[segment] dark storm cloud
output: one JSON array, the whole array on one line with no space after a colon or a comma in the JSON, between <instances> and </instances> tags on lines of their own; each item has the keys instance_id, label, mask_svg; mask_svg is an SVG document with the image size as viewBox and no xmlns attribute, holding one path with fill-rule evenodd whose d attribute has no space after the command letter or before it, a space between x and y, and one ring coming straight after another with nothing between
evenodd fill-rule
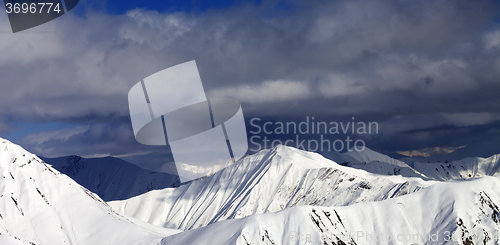
<instances>
[{"instance_id":1,"label":"dark storm cloud","mask_svg":"<svg viewBox=\"0 0 500 245\"><path fill-rule=\"evenodd\" d=\"M175 166L171 155L170 148L165 146L148 146L142 145L135 141L131 126L127 118L126 120L114 119L116 120L109 120L105 123L93 123L72 128L68 128L56 130L48 130L37 133L30 134L16 141L30 152L35 152L39 155L45 157L53 157L78 154L87 157L99 157L112 156L119 157L136 164L144 168L156 171L161 171L176 174Z\"/></svg>"},{"instance_id":2,"label":"dark storm cloud","mask_svg":"<svg viewBox=\"0 0 500 245\"><path fill-rule=\"evenodd\" d=\"M138 10L133 10L124 15L110 15L89 11L84 18L71 14L21 34L0 33L0 71L1 76L0 114L4 120L0 125L0 130L8 131L10 121L58 121L76 123L89 126L27 135L20 142L31 146L37 154L117 155L139 154L152 148L140 146L134 141L128 119L127 93L130 88L140 80L164 68L195 59L206 91L211 96L234 98L241 101L246 117L301 118L307 116L322 116L336 121L354 116L388 125L372 143L374 148L395 150L395 140L408 130L431 128L450 122L450 118L477 113L489 118L462 125L452 122L457 127L482 126L498 119L500 111L500 26L493 22L500 14L497 2L492 1L322 1L290 2L285 5L266 0L259 6L243 5L221 10L211 10L195 15ZM433 139L432 134L421 144L448 144L444 138ZM428 118L426 124L414 119L398 123L397 116L404 118ZM411 149L421 138L409 138L407 147ZM7 17L1 17L0 28L8 30Z\"/></svg>"}]
</instances>

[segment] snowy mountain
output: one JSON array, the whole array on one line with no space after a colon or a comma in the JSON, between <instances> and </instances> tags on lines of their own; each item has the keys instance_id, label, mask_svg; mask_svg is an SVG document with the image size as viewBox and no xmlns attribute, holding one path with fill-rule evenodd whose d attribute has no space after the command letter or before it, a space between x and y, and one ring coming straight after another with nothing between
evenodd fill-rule
<instances>
[{"instance_id":1,"label":"snowy mountain","mask_svg":"<svg viewBox=\"0 0 500 245\"><path fill-rule=\"evenodd\" d=\"M163 239L161 244L209 244L228 245L239 244L243 245L254 244L353 244L427 244L431 245L454 244L466 245L477 244L498 244L500 225L500 177L487 177L471 181L439 183L415 193L378 202L368 202L342 207L324 207L302 206L286 209L280 212L250 216L242 219L226 220L202 228L186 231Z\"/></svg>"},{"instance_id":2,"label":"snowy mountain","mask_svg":"<svg viewBox=\"0 0 500 245\"><path fill-rule=\"evenodd\" d=\"M449 180L462 180L487 176L493 176L500 173L500 154L496 154L488 158L474 157L467 158L460 160L448 162L426 163L417 162L413 163L415 169L436 180L444 181Z\"/></svg>"},{"instance_id":3,"label":"snowy mountain","mask_svg":"<svg viewBox=\"0 0 500 245\"><path fill-rule=\"evenodd\" d=\"M144 169L120 159L111 157L86 159L78 156L68 156L57 158L41 158L46 162L50 163L53 167L62 173L67 175L84 187L100 196L105 201L122 200L136 196L147 192L151 190L160 189L175 186L180 184L178 176L165 173L155 172Z\"/></svg>"},{"instance_id":4,"label":"snowy mountain","mask_svg":"<svg viewBox=\"0 0 500 245\"><path fill-rule=\"evenodd\" d=\"M337 162L344 166L360 169L373 173L388 175L399 175L407 177L418 177L427 180L436 180L440 181L453 180L462 180L486 176L492 176L500 173L500 155L494 155L488 158L476 157L471 157L454 161L434 162L428 163L414 162L409 165L404 162L366 148L361 152L352 151L344 153L330 152L324 153L325 157Z\"/></svg>"},{"instance_id":5,"label":"snowy mountain","mask_svg":"<svg viewBox=\"0 0 500 245\"><path fill-rule=\"evenodd\" d=\"M132 245L141 244L157 244L164 237L179 231L158 228L124 216L117 213L100 198L78 184L67 176L60 173L51 166L20 147L0 138L0 244L31 244L42 245L65 244L128 244Z\"/></svg>"},{"instance_id":6,"label":"snowy mountain","mask_svg":"<svg viewBox=\"0 0 500 245\"><path fill-rule=\"evenodd\" d=\"M367 171L373 173L385 175L400 175L406 177L416 177L428 180L429 178L402 161L400 161L365 147L364 150L359 152L354 150L350 152L340 153L332 151L330 152L322 152L323 156L340 164L346 166Z\"/></svg>"},{"instance_id":7,"label":"snowy mountain","mask_svg":"<svg viewBox=\"0 0 500 245\"><path fill-rule=\"evenodd\" d=\"M188 244L345 244L458 244L462 245L481 244L498 244L500 233L500 195L499 154L488 158L468 158L443 165L451 178L441 180L476 178L466 181L426 181L419 178L380 175L340 165L317 154L281 146L249 156L211 176L189 182L178 187L151 191L126 200L107 203L94 194L34 155L7 141L0 138L0 244L12 245L93 244L147 245ZM344 154L352 161L369 162L385 161L394 166L398 164L371 152L361 155ZM444 172L430 168L436 164L417 163L415 168L433 179ZM179 228L186 231L166 229L160 226ZM79 166L81 159L74 165L66 165L62 159L62 166ZM122 212L135 218L128 217L115 211Z\"/></svg>"},{"instance_id":8,"label":"snowy mountain","mask_svg":"<svg viewBox=\"0 0 500 245\"><path fill-rule=\"evenodd\" d=\"M417 191L434 183L424 181L418 178L404 178L400 176L382 176L339 165L317 154L280 145L270 150L265 150L247 157L209 177L193 181L175 188L168 188L161 190L155 190L127 200L108 203L121 213L155 225L185 230L201 227L223 220L240 218L252 215L279 211L291 207L303 205L328 206L343 206L361 202L378 201L403 195Z\"/></svg>"}]
</instances>

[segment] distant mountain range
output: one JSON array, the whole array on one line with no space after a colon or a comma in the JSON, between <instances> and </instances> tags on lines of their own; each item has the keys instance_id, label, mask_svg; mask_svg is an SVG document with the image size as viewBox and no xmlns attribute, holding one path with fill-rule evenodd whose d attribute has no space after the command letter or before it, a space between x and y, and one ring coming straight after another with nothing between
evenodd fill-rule
<instances>
[{"instance_id":1,"label":"distant mountain range","mask_svg":"<svg viewBox=\"0 0 500 245\"><path fill-rule=\"evenodd\" d=\"M474 178L478 178L486 176L494 176L500 174L500 153L487 158L477 157L471 157L456 161L431 163L423 163L417 162L413 163L413 167L430 178L441 181L452 180L464 180Z\"/></svg>"},{"instance_id":2,"label":"distant mountain range","mask_svg":"<svg viewBox=\"0 0 500 245\"><path fill-rule=\"evenodd\" d=\"M67 175L86 188L100 196L105 201L125 200L143 194L152 190L159 190L180 185L179 179L175 175L147 170L118 158L109 157L101 158L83 158L76 155L56 158L40 158L52 165L57 170ZM500 169L498 157L483 158L477 157L458 161L427 163L413 162L409 164L372 150L367 148L360 152L355 151L343 153L331 152L321 153L327 158L341 165L383 175L400 175L404 177L416 177L426 180L458 180L497 174ZM489 167L483 171L483 167L476 166L485 164Z\"/></svg>"},{"instance_id":3,"label":"distant mountain range","mask_svg":"<svg viewBox=\"0 0 500 245\"><path fill-rule=\"evenodd\" d=\"M342 165L364 170L373 173L385 175L400 175L406 177L418 177L427 180L436 180L440 181L453 180L463 180L487 176L493 176L500 173L500 154L494 155L487 158L479 157L470 157L463 159L454 161L432 162L413 162L409 164L380 153L371 150L366 148L361 152L354 151L345 153L340 153L332 152L324 155L328 158L341 164Z\"/></svg>"},{"instance_id":4,"label":"distant mountain range","mask_svg":"<svg viewBox=\"0 0 500 245\"><path fill-rule=\"evenodd\" d=\"M178 186L180 183L178 176L166 173L156 172L144 169L118 158L109 157L101 158L84 158L77 156L68 156L57 158L41 158L46 162L51 164L54 168L70 177L78 183L94 193L100 196L104 201L121 200L127 199L150 191L169 187Z\"/></svg>"}]
</instances>

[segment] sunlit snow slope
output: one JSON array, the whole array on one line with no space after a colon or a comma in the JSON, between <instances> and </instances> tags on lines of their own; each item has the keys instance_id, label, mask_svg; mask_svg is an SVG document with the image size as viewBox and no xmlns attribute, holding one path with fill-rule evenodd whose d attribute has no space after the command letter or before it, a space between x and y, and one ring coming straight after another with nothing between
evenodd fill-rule
<instances>
[{"instance_id":1,"label":"sunlit snow slope","mask_svg":"<svg viewBox=\"0 0 500 245\"><path fill-rule=\"evenodd\" d=\"M373 173L389 175L399 175L409 177L419 177L425 180L431 179L440 181L453 180L463 180L485 176L493 176L500 173L500 153L487 158L477 157L470 157L455 161L433 162L429 163L415 162L409 165L402 161L395 159L383 154L365 148L365 150L361 152L354 151L345 153L328 152L323 154L328 158L341 164L342 165L365 170Z\"/></svg>"},{"instance_id":2,"label":"sunlit snow slope","mask_svg":"<svg viewBox=\"0 0 500 245\"><path fill-rule=\"evenodd\" d=\"M340 206L369 201L376 201L403 195L417 191L432 184L417 178L410 179L399 176L385 176L372 174L367 172L339 165L317 154L303 151L293 148L280 145L270 150L265 150L247 157L209 177L193 181L179 187L152 191L136 197L122 201L109 202L117 211L155 225L171 228L186 229L198 228L221 220L245 217L251 215L272 212L299 205Z\"/></svg>"},{"instance_id":3,"label":"sunlit snow slope","mask_svg":"<svg viewBox=\"0 0 500 245\"><path fill-rule=\"evenodd\" d=\"M385 175L400 175L406 177L418 177L427 180L429 178L415 169L403 162L365 147L364 150L359 152L354 150L345 153L329 152L324 152L322 153L325 157L342 165L358 169L361 169L373 173Z\"/></svg>"},{"instance_id":4,"label":"sunlit snow slope","mask_svg":"<svg viewBox=\"0 0 500 245\"><path fill-rule=\"evenodd\" d=\"M256 215L240 219L222 221L202 228L186 231L163 239L161 244L215 244L220 245L295 244L351 244L365 245L382 244L430 244L434 245L451 244L469 245L476 244L492 245L499 243L500 219L500 184L499 177L487 177L471 181L439 183L415 193L378 202L368 202L342 207L324 207L302 206L288 209L275 213Z\"/></svg>"},{"instance_id":5,"label":"sunlit snow slope","mask_svg":"<svg viewBox=\"0 0 500 245\"><path fill-rule=\"evenodd\" d=\"M462 180L479 177L496 175L500 173L500 153L487 158L475 157L466 158L461 160L439 163L424 163L416 162L413 164L415 169L423 173L427 176L437 180Z\"/></svg>"},{"instance_id":6,"label":"sunlit snow slope","mask_svg":"<svg viewBox=\"0 0 500 245\"><path fill-rule=\"evenodd\" d=\"M32 154L6 140L0 139L0 244L29 244L44 245L67 244L89 245L102 244L130 245L145 244L155 244L163 237L176 231L157 229L148 224L138 221L133 221L116 212L97 196L79 185L67 176L62 174Z\"/></svg>"},{"instance_id":7,"label":"sunlit snow slope","mask_svg":"<svg viewBox=\"0 0 500 245\"><path fill-rule=\"evenodd\" d=\"M167 188L180 184L178 176L165 173L155 172L141 168L118 158L109 157L101 158L82 158L78 156L67 156L59 158L41 158L46 162L50 163L53 167L62 173L67 175L81 185L98 195L105 201L122 200L136 196L147 192L151 190Z\"/></svg>"}]
</instances>

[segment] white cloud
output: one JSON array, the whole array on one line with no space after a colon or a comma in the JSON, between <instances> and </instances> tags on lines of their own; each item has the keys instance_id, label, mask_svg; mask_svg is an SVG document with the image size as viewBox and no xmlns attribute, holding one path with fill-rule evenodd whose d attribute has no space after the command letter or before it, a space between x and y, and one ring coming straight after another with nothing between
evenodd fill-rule
<instances>
[{"instance_id":1,"label":"white cloud","mask_svg":"<svg viewBox=\"0 0 500 245\"><path fill-rule=\"evenodd\" d=\"M256 103L278 102L285 101L301 100L309 97L313 94L306 82L278 80L276 81L266 81L257 85L243 85L236 87L226 87L208 92L209 96L215 98L234 98L241 102Z\"/></svg>"},{"instance_id":2,"label":"white cloud","mask_svg":"<svg viewBox=\"0 0 500 245\"><path fill-rule=\"evenodd\" d=\"M498 28L492 31L485 34L484 35L483 40L486 51L491 51L492 49L496 49L500 48L500 27L498 27Z\"/></svg>"}]
</instances>

